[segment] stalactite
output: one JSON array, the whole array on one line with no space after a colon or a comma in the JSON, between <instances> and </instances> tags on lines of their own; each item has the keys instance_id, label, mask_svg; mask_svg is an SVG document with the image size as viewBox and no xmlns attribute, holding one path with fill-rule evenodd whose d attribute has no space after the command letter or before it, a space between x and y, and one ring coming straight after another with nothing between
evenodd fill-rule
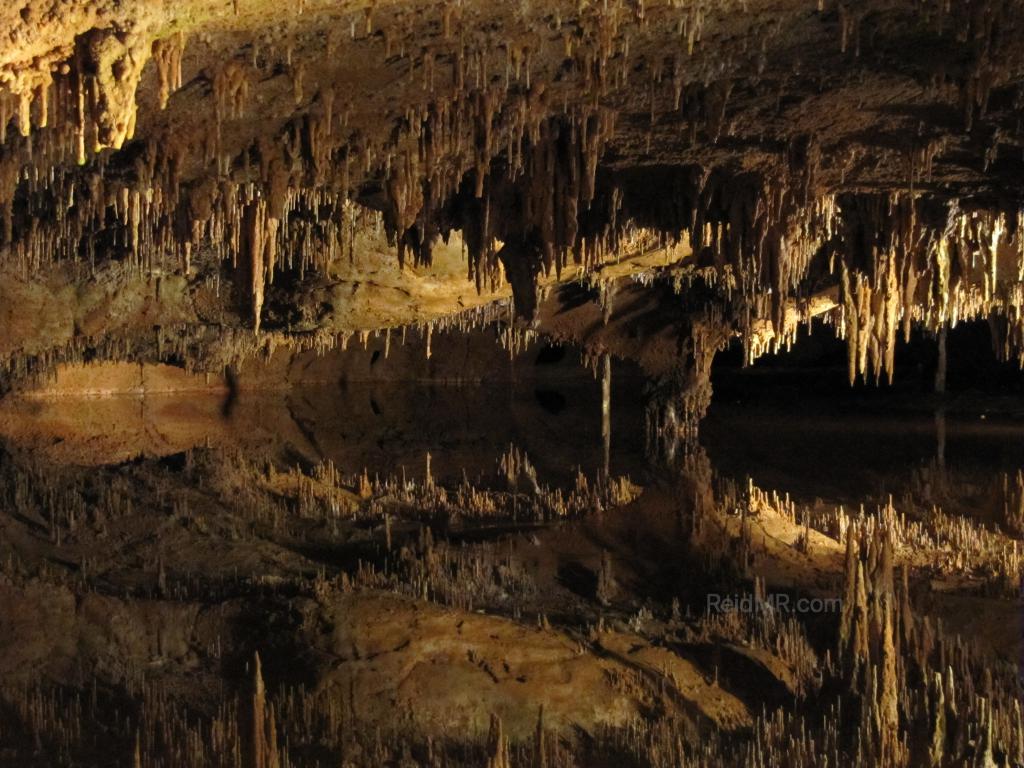
<instances>
[{"instance_id":1,"label":"stalactite","mask_svg":"<svg viewBox=\"0 0 1024 768\"><path fill-rule=\"evenodd\" d=\"M216 68L211 77L214 102L214 111L216 134L216 152L219 157L221 150L221 128L225 119L239 119L244 114L249 92L249 74L241 61L232 60Z\"/></svg>"},{"instance_id":2,"label":"stalactite","mask_svg":"<svg viewBox=\"0 0 1024 768\"><path fill-rule=\"evenodd\" d=\"M168 38L154 41L152 45L152 55L157 67L157 71L159 82L159 106L161 110L166 109L171 94L182 87L182 59L185 42L183 33L179 32Z\"/></svg>"},{"instance_id":3,"label":"stalactite","mask_svg":"<svg viewBox=\"0 0 1024 768\"><path fill-rule=\"evenodd\" d=\"M246 267L251 281L251 304L254 330L258 335L260 328L266 274L267 254L273 247L272 231L276 229L276 224L272 225L268 221L266 203L262 200L257 200L248 204L245 209L244 219L245 225L243 248L247 257Z\"/></svg>"},{"instance_id":4,"label":"stalactite","mask_svg":"<svg viewBox=\"0 0 1024 768\"><path fill-rule=\"evenodd\" d=\"M95 126L96 140L94 152L106 147L118 149L134 135L137 109L136 92L143 68L150 55L150 43L135 33L118 34L111 30L95 30L80 39L77 54L86 63L78 66L78 71L88 71L87 81L90 95L91 119Z\"/></svg>"},{"instance_id":5,"label":"stalactite","mask_svg":"<svg viewBox=\"0 0 1024 768\"><path fill-rule=\"evenodd\" d=\"M27 144L0 156L0 210L6 258L28 275L62 259L94 258L100 231L110 236L102 257L124 258L138 269L156 268L174 255L190 274L195 253L207 246L251 271L253 326L260 328L264 289L281 269L323 269L345 246L345 212L355 206L348 195L382 185L386 226L403 264L411 251L415 265L428 265L436 239L461 229L467 244L468 271L481 289L512 276L517 307L532 306L540 277L574 262L589 270L622 247L631 228L644 224L667 241L689 241L697 263L714 265L716 284L750 350L749 359L792 338L785 314L827 270L843 287L836 325L850 344L850 377L893 377L897 334L918 326L930 332L969 318L989 318L999 356L1024 361L1024 318L1020 271L1019 210L975 210L946 203L944 212L917 190L947 146L945 137L914 139L904 156L910 164L909 193L830 195L823 181L821 140L812 135L793 136L764 170L739 172L707 167L681 169L653 202L619 169L602 166L607 146L620 147L611 90L626 87L630 66L649 75L655 116L670 111L703 143L718 144L728 135L734 100L746 87L733 51L712 71L697 49L714 14L702 3L658 9L618 3L582 7L570 18L557 8L551 21L568 77L584 80L597 96L556 105L563 91L584 83L543 79L541 52L510 37L504 44L505 79L488 74L487 47L464 32L463 4L448 1L439 6L440 39L410 56L405 49L413 21L379 23L379 35L414 66L419 55L426 95L369 137L342 127L331 86L311 87L301 57L287 57L295 111L280 134L262 140L279 150L275 172L255 174L251 159L265 163L263 147L224 147L221 124L242 117L260 65L255 53L209 68L216 128L205 140L207 159L173 137L153 151L165 174L104 171L104 161L88 152L127 141L135 117L135 90L148 55L154 57L161 109L180 85L184 35L178 32L152 42L137 29L105 28L82 36L66 61L30 69L0 100L0 119L9 114L23 130L50 125L32 136L34 157L54 157L26 168ZM943 11L979 41L959 82L967 120L982 119L992 94L1009 74L992 70L990 48L1007 45L992 32L1008 11L988 5L976 14L957 1ZM661 20L676 25L688 51L650 62L643 51L643 30ZM189 180L179 191L179 169L215 157L221 182L214 193L206 180ZM839 33L854 50L862 22L860 10L839 4ZM56 158L72 144L85 166L77 177L62 173ZM753 326L769 319L775 346L752 346ZM452 90L432 74L451 62ZM993 158L1006 139L995 134L988 140ZM366 33L373 29L373 3L365 9Z\"/></svg>"}]
</instances>

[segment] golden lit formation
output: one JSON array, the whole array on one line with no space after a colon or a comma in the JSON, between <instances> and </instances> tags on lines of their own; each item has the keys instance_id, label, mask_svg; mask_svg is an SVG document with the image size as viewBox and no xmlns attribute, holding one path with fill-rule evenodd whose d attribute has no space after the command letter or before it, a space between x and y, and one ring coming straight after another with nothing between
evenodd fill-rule
<instances>
[{"instance_id":1,"label":"golden lit formation","mask_svg":"<svg viewBox=\"0 0 1024 768\"><path fill-rule=\"evenodd\" d=\"M1017 0L312 0L20 0L0 6L0 768L656 767L1024 768L1024 420L1024 2Z\"/></svg>"}]
</instances>

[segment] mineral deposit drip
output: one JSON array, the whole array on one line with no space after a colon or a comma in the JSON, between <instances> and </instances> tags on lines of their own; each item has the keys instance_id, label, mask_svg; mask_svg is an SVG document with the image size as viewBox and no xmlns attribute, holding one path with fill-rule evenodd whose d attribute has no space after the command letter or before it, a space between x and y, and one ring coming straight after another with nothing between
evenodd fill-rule
<instances>
[{"instance_id":1,"label":"mineral deposit drip","mask_svg":"<svg viewBox=\"0 0 1024 768\"><path fill-rule=\"evenodd\" d=\"M262 200L257 200L248 204L245 209L243 224L243 238L241 246L247 258L247 268L251 281L251 302L254 331L259 332L264 295L267 255L276 245L273 235L276 231L276 221L267 217L266 203Z\"/></svg>"},{"instance_id":2,"label":"mineral deposit drip","mask_svg":"<svg viewBox=\"0 0 1024 768\"><path fill-rule=\"evenodd\" d=\"M184 35L179 31L170 38L154 41L152 47L152 55L157 67L157 72L159 80L159 104L161 110L166 108L171 94L182 86L182 57L184 49Z\"/></svg>"},{"instance_id":3,"label":"mineral deposit drip","mask_svg":"<svg viewBox=\"0 0 1024 768\"><path fill-rule=\"evenodd\" d=\"M136 92L143 68L150 55L149 45L139 36L131 33L117 35L112 31L94 31L79 41L76 54L81 63L76 68L85 77L96 137L94 151L107 147L119 149L125 141L133 136L136 122Z\"/></svg>"},{"instance_id":4,"label":"mineral deposit drip","mask_svg":"<svg viewBox=\"0 0 1024 768\"><path fill-rule=\"evenodd\" d=\"M1019 332L1011 329L1019 316L1020 293L1013 278L1000 279L999 261L1009 261L1015 273L1022 258L1019 244L1009 245L1006 240L1005 215L962 211L956 204L929 208L916 198L895 195L888 198L873 197L842 198L838 202L844 235L840 261L842 305L840 332L846 336L849 348L849 375L852 382L856 375L872 373L876 381L884 371L892 379L897 334L909 339L911 324L919 324L935 334L963 320L993 318L1008 325L1007 337L1017 337Z\"/></svg>"},{"instance_id":5,"label":"mineral deposit drip","mask_svg":"<svg viewBox=\"0 0 1024 768\"><path fill-rule=\"evenodd\" d=\"M163 269L176 261L191 275L196 253L211 251L243 268L254 327L260 327L265 288L283 271L322 272L347 249L351 261L356 211L379 210L400 262L429 268L436 241L461 230L470 276L481 290L509 280L519 314L533 316L538 281L572 263L589 270L617 255L640 226L664 243L687 242L706 280L717 287L728 318L747 342L749 359L767 347L754 340L767 320L774 349L793 339L792 313L828 280L841 291L841 308L831 319L850 344L852 375L892 376L896 335L917 326L931 332L967 319L989 318L1001 357L1020 356L1018 206L1006 201L996 208L921 193L949 146L948 137L925 135L909 148L910 191L872 194L837 187L823 143L814 130L797 130L743 169L701 146L722 146L744 91L768 77L760 58L779 29L777 18L751 32L713 68L701 44L707 26L721 21L706 8L643 8L616 3L580 10L556 9L551 20L567 76L601 97L568 101L558 78L540 75L543 52L509 39L500 47L504 73L496 74L461 5L446 3L438 16L439 40L411 50L411 15L380 27L386 51L421 69L423 91L371 131L349 124L354 105L288 41L279 59L291 93L287 111L255 136L250 96L274 81L266 45L206 63L195 81L208 87L213 125L201 139L151 133L124 162L93 150L123 146L135 122L135 93L148 57L152 55L157 104L165 109L182 81L185 26L159 37L126 27L95 30L79 38L64 66L34 69L0 101L0 110L30 136L0 154L0 205L5 259L27 276L66 259L122 259L140 269ZM972 54L967 88L971 119L986 119L992 89L1011 75L984 58L1006 55L1005 42L993 31L1013 14L992 7L976 18L957 4L949 13L982 41ZM633 140L627 73L644 72L651 129L676 122L692 146L680 159L644 167L622 161ZM691 53L653 58L645 41L661 21L670 21ZM845 8L833 26L852 55L872 17ZM990 164L1011 139L1001 125L990 141ZM70 149L85 166L71 175L63 164ZM741 75L748 61L757 61L756 76ZM340 52L338 35L328 35L327 48ZM448 67L450 84L433 72Z\"/></svg>"}]
</instances>

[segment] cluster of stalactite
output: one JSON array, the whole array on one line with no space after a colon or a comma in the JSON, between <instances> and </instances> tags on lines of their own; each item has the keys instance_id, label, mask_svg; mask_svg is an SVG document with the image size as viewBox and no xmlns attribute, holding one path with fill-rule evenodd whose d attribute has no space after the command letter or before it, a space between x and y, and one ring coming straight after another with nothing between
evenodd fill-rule
<instances>
[{"instance_id":1,"label":"cluster of stalactite","mask_svg":"<svg viewBox=\"0 0 1024 768\"><path fill-rule=\"evenodd\" d=\"M438 158L445 156L445 146L436 146L451 130L428 122L416 164L422 163L422 177L412 173L413 161L407 156L389 182L388 226L399 243L400 260L407 246L414 252L417 263L429 263L431 247L438 236L446 236L451 227L461 229L467 247L470 275L480 288L485 281L494 286L501 265L511 285L519 313L531 318L536 307L536 281L541 271L559 273L569 258L589 268L615 248L614 196L595 205L597 164L614 127L613 112L596 107L565 118L540 119L546 105L541 89L505 107L502 115L510 122L502 133L508 136L508 148L497 146L496 101L486 95L479 97L475 118L473 170L450 185L434 168ZM500 162L494 162L500 149L505 149Z\"/></svg>"},{"instance_id":2,"label":"cluster of stalactite","mask_svg":"<svg viewBox=\"0 0 1024 768\"><path fill-rule=\"evenodd\" d=\"M194 253L203 247L238 269L251 299L252 322L258 331L265 292L277 271L321 267L350 253L356 228L373 224L365 209L347 200L349 158L342 163L341 178L332 180L343 192L320 185L318 151L312 129L296 131L284 150L265 141L243 160L251 163L256 183L209 179L183 188L179 172L187 153L173 144L149 142L139 148L131 169L111 169L101 162L82 176L53 164L49 178L26 182L20 169L10 175L6 208L6 257L24 273L33 273L63 259L98 260L97 249L123 254L128 263L149 271L180 265L188 274ZM445 190L436 173L426 178L408 173L409 163L430 165L430 158L455 151L436 138L420 141L420 152L393 166L383 222L398 242L400 259L410 243L420 264L429 261L430 247L440 228L462 227L468 247L470 272L479 283L499 275L495 242L506 237L508 250L502 258L521 305L533 292L538 272L562 268L568 255L590 266L613 249L606 241L608 214L593 215L594 227L581 232L577 212L592 202L599 151L611 127L606 113L599 111L572 121L550 120L531 128L522 113L511 130L521 135L520 162L485 176L465 177L451 199L420 195L424 188ZM459 112L440 125L436 116L424 118L423 134L458 143L455 133L464 116ZM509 205L522 212L520 218L490 216L492 194L500 199L499 208L507 214ZM490 149L485 140L476 167L490 167ZM514 231L524 231L522 254L513 254ZM42 219L46 210L57 210L56 225L49 228ZM330 103L325 99L323 121L330 134ZM474 118L483 125L495 119L490 111ZM45 148L54 136L44 133L35 140ZM13 189L28 193L15 207ZM314 177L312 186L297 186L309 173ZM16 210L22 227L11 226ZM477 126L482 136L491 130Z\"/></svg>"},{"instance_id":3,"label":"cluster of stalactite","mask_svg":"<svg viewBox=\"0 0 1024 768\"><path fill-rule=\"evenodd\" d=\"M934 332L968 319L990 319L997 331L993 340L999 358L1023 360L1021 310L1024 293L1024 234L1021 212L966 211L954 203L939 204L906 194L842 196L836 201L841 213L842 238L836 255L841 291L837 331L848 340L850 382L859 374L879 379L884 372L892 380L896 342L900 336L908 340L915 325Z\"/></svg>"},{"instance_id":4,"label":"cluster of stalactite","mask_svg":"<svg viewBox=\"0 0 1024 768\"><path fill-rule=\"evenodd\" d=\"M561 37L567 66L592 98L559 103L554 88L532 69L535 53L528 47L506 42L504 78L490 71L487 48L463 30L462 8L446 3L441 11L441 39L414 52L383 30L384 57L409 59L409 80L421 77L423 99L371 136L349 124L353 106L328 83L309 87L302 62L285 57L297 111L278 129L241 148L230 144L229 130L252 120L251 91L277 62L257 55L229 58L197 74L209 89L213 127L195 140L158 132L132 144L138 80L149 57L155 64L160 109L182 85L185 36L180 32L153 41L143 35L106 29L80 36L63 66L28 70L0 96L0 261L24 274L38 274L59 260L123 259L141 270L181 269L188 275L199 252L232 265L244 290L250 323L258 333L264 325L266 295L276 276L320 269L352 253L356 229L367 224L366 206L378 210L400 261L429 266L433 245L456 229L462 232L469 276L480 288L507 279L519 314L530 319L536 311L538 277L573 263L589 269L621 249L640 225L664 243L686 242L721 293L724 321L739 327L750 357L794 338L788 312L820 291L823 277L839 285L839 309L831 318L850 346L850 378L892 376L897 337L916 324L932 332L965 319L989 318L998 355L1024 363L1024 250L1018 210L970 210L913 193L828 195L821 180L823 149L815 136L799 135L780 148L773 171L684 165L610 170L601 163L616 136L615 92L630 88L631 72L646 70L652 127L662 115L679 122L691 141L717 145L729 131L727 110L745 67L778 29L771 25L746 39L715 68L694 54L712 9L698 3L655 9L619 2L581 8L575 21L552 18L549 26ZM992 93L1007 83L1020 56L1010 43L1018 14L1006 3L954 2L914 6L941 35L951 34L971 51L969 73L957 81L968 127L985 115ZM639 62L630 54L630 34L645 31L656 13L671 21L686 49L664 59ZM864 12L838 4L841 49L857 51ZM929 175L941 140L909 154L910 186ZM702 413L707 394L684 401L681 422ZM502 338L511 350L524 342L521 333L508 328ZM769 323L773 347L762 344L755 330ZM4 135L16 121L20 136ZM369 38L373 11L364 19Z\"/></svg>"},{"instance_id":5,"label":"cluster of stalactite","mask_svg":"<svg viewBox=\"0 0 1024 768\"><path fill-rule=\"evenodd\" d=\"M666 272L680 294L691 293L696 282L715 289L723 304L723 319L744 338L748 360L791 341L800 322L822 314L848 342L850 380L892 378L898 339L908 340L914 327L934 333L968 320L988 320L992 326L994 350L1000 359L1024 361L1022 306L1024 295L1024 212L1012 206L1006 209L976 208L906 192L886 194L865 193L819 194L809 191L811 203L791 205L790 219L773 212L771 201L792 199L792 188L774 186L762 177L733 177L691 169L662 175L659 198L636 217L677 237L688 237L697 263L685 280ZM636 204L627 180L625 205Z\"/></svg>"},{"instance_id":6,"label":"cluster of stalactite","mask_svg":"<svg viewBox=\"0 0 1024 768\"><path fill-rule=\"evenodd\" d=\"M764 322L776 341L793 338L793 316L810 307L822 285L838 281L838 308L830 314L838 333L848 340L850 377L893 375L897 339L919 326L933 332L966 320L988 318L999 357L1024 359L1024 239L1020 213L967 209L906 194L823 196L806 205L795 204L792 180L777 197L765 180L687 169L668 178L659 206L648 207L629 176L588 179L584 167L595 155L581 152L602 118L592 115L581 122L545 121L536 136L566 131L544 149L526 149L523 169L513 173L499 163L485 179L480 200L466 180L450 200L425 203L398 242L417 243L418 259L429 260L430 225L459 226L465 235L472 274L479 280L490 263L493 277L500 263L512 285L517 311L531 316L537 305L537 278L548 269L559 270L569 256L592 267L639 223L668 242L688 237L704 282L715 290L720 307L711 307L707 333L694 333L693 346L702 350L698 376L725 339L720 329L736 327L752 348ZM273 148L253 158L265 186L232 182L204 183L182 194L175 187L174 164L160 163L155 149L135 158L139 175L171 184L164 195L116 184L109 192L99 175L85 195L110 202L89 216L120 223L113 240L153 268L154 238L173 251L173 231L187 232L180 250L187 269L193 251L205 246L244 274L253 325L259 330L266 289L280 270L302 271L340 257L357 226L373 224L356 204L321 187L295 188ZM70 241L50 240L46 228L34 228L40 239L22 263L40 265ZM178 197L179 213L152 216L153 207ZM512 352L526 340L510 325L502 338ZM771 213L771 199L790 199L788 217ZM677 414L687 423L704 412L699 401ZM491 199L500 200L501 218L488 214ZM80 230L81 242L94 248L98 238ZM398 233L386 212L383 225ZM460 313L448 325L466 325ZM432 225L423 211L436 210ZM588 197L592 208L584 213L579 213ZM487 237L472 227L487 226ZM79 196L76 205L92 210ZM28 247L20 240L12 251Z\"/></svg>"},{"instance_id":7,"label":"cluster of stalactite","mask_svg":"<svg viewBox=\"0 0 1024 768\"><path fill-rule=\"evenodd\" d=\"M499 262L512 288L519 314L532 318L536 305L536 285L539 274L560 271L569 258L588 269L632 239L638 226L654 234L660 246L686 240L699 260L706 260L722 274L730 270L737 290L750 304L747 315L768 316L781 328L786 299L798 290L812 261L833 231L833 199L816 194L815 177L819 153L810 139L794 143L789 152L789 169L776 177L760 173L738 174L692 166L646 173L598 174L602 150L613 134L613 112L597 109L574 116L540 121L524 134L515 124L509 134L520 136L485 176L482 163L447 197L428 199L410 193L410 162L402 165L391 195L393 202L389 224L401 243L414 248L419 262L429 262L430 246L439 231L443 236L451 226L462 229L469 253L470 273L479 283L488 273L493 281ZM478 141L487 147L490 127L478 131Z\"/></svg>"},{"instance_id":8,"label":"cluster of stalactite","mask_svg":"<svg viewBox=\"0 0 1024 768\"><path fill-rule=\"evenodd\" d=\"M422 66L427 102L409 108L394 133L389 125L372 137L353 133L346 123L351 105L338 103L329 85L304 96L300 66L287 57L299 110L277 137L263 137L237 155L225 147L222 127L247 119L249 93L260 72L257 57L228 59L203 72L213 103L213 127L193 143L169 133L152 137L123 153L95 155L103 147L121 148L135 124L135 91L143 65L152 55L157 73L160 109L182 83L183 33L143 44L144 35L111 30L82 38L70 60L35 86L12 82L0 96L0 130L6 131L15 102L22 141L0 137L0 214L5 261L30 274L59 259L122 257L148 270L181 264L188 273L192 253L199 244L212 244L220 256L241 267L252 298L253 323L258 329L265 288L278 268L322 266L343 254L350 199L364 193L383 211L389 233L397 241L400 261L410 249L419 263L429 263L432 242L456 226L466 230L470 273L479 283L499 276L495 241L519 239L530 253L509 261L530 280L538 266L560 268L570 250L577 260L592 260L601 249L601 232L579 224L593 199L598 160L613 128L612 113L595 105L574 107L579 113L553 119L543 83L531 82L529 49L508 45L504 84L487 77L487 50L451 29L462 17L444 8L444 49L452 48L451 82L435 89L433 62L442 52L424 48ZM605 62L621 44L616 31L627 15L624 3L614 3L580 26L604 31L578 46L589 73L592 46ZM516 196L524 225L506 221L508 199ZM202 179L183 182L183 167L212 169ZM497 156L503 155L504 174L492 172ZM385 59L392 53L385 33Z\"/></svg>"},{"instance_id":9,"label":"cluster of stalactite","mask_svg":"<svg viewBox=\"0 0 1024 768\"><path fill-rule=\"evenodd\" d=\"M48 129L57 136L56 141L64 158L84 163L88 155L104 148L120 149L134 134L137 116L136 93L143 70L152 53L145 37L132 31L110 28L92 30L74 39L69 57L54 66L26 67L12 77L0 93L0 145L6 144L8 128L13 118L19 135L28 139L39 129ZM167 104L163 95L180 86L180 56L181 36L168 43L159 43L153 50L160 68L162 104Z\"/></svg>"},{"instance_id":10,"label":"cluster of stalactite","mask_svg":"<svg viewBox=\"0 0 1024 768\"><path fill-rule=\"evenodd\" d=\"M142 269L190 268L194 252L205 246L240 270L250 294L253 323L258 329L264 293L277 271L319 268L344 257L360 216L349 195L358 196L367 179L383 178L381 198L368 191L366 201L382 208L387 232L397 244L400 263L409 249L419 264L429 264L432 244L455 228L463 229L471 275L479 284L499 278L499 256L516 287L533 282L539 269L561 268L570 252L576 261L591 264L607 250L607 212L588 228L582 223L594 198L598 160L613 128L611 112L594 107L569 118L550 118L542 87L506 96L475 88L450 101L437 101L407 118L407 127L391 146L351 138L330 89L319 92L305 114L292 120L277 141L262 140L235 158L219 150L222 122L243 118L249 77L244 65L232 60L211 74L216 126L198 152L204 163L216 163L219 172L185 185L181 169L196 160L196 150L166 135L132 146L131 157L99 155L81 170L67 165L69 133L56 128L5 145L0 156L0 213L5 262L30 275L58 261L120 257ZM155 46L161 77L161 95L180 81L180 41ZM511 253L519 242L522 253L504 259L495 249L501 239Z\"/></svg>"},{"instance_id":11,"label":"cluster of stalactite","mask_svg":"<svg viewBox=\"0 0 1024 768\"><path fill-rule=\"evenodd\" d=\"M1024 60L1024 54L1016 40L1021 30L1022 21L1019 4L1014 2L971 2L964 0L945 2L939 1L920 3L919 10L926 25L934 30L939 36L949 39L966 48L966 61L963 75L956 83L956 90L965 128L969 131L988 111L992 94L1000 87L1013 80ZM931 86L937 90L946 87L945 76L935 76Z\"/></svg>"}]
</instances>

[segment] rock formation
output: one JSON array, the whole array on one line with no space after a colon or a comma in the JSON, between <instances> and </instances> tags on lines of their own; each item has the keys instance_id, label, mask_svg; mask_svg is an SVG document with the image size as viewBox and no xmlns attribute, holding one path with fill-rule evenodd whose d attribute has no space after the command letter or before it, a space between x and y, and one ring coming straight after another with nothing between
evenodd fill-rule
<instances>
[{"instance_id":1,"label":"rock formation","mask_svg":"<svg viewBox=\"0 0 1024 768\"><path fill-rule=\"evenodd\" d=\"M979 328L1001 375L1024 365L1024 4L1019 0L619 0L538 3L214 0L21 0L0 10L0 618L0 764L168 766L437 765L1010 766L1024 765L1019 656L1007 651L1024 565L1024 473L1001 454L970 478L951 443L1008 406L953 397L976 357L957 356L963 329ZM899 490L807 493L753 481L751 471L791 458L772 429L729 447L739 457L761 450L739 476L712 463L702 437L724 361L736 360L741 397L770 390L781 352L839 344L837 375L866 400L892 392L929 408L937 446L927 462L892 461L880 478ZM846 461L825 461L828 438L818 434L805 474L842 475ZM803 423L816 393L810 384L789 402L788 420ZM634 451L628 471L616 465L618 444ZM783 610L803 599L814 615Z\"/></svg>"}]
</instances>

